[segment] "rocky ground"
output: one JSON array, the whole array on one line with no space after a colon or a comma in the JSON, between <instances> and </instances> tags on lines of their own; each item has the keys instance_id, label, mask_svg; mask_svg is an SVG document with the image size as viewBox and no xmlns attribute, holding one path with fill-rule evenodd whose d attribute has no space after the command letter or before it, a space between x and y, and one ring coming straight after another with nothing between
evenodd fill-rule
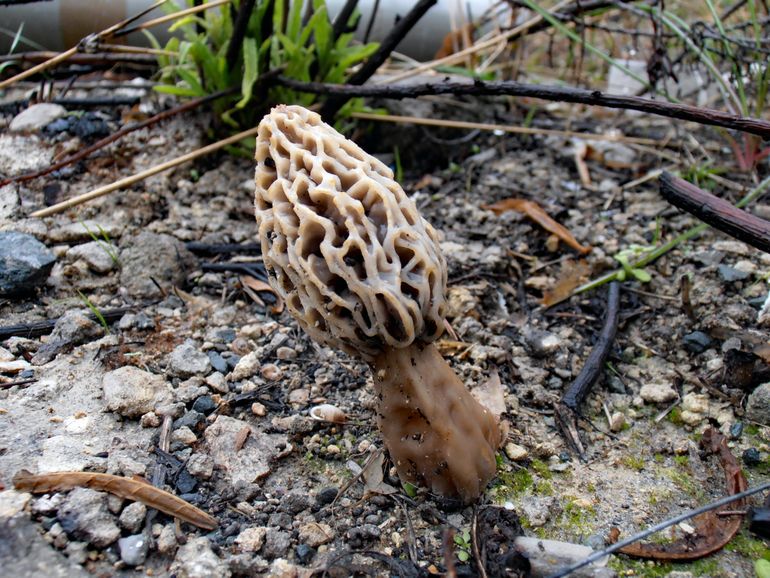
<instances>
[{"instance_id":1,"label":"rocky ground","mask_svg":"<svg viewBox=\"0 0 770 578\"><path fill-rule=\"evenodd\" d=\"M125 137L82 163L31 182L0 188L0 325L55 321L52 334L11 336L0 343L0 521L0 557L7 575L285 576L418 575L442 574L453 560L459 576L478 575L477 556L486 556L488 576L518 575L505 567L520 523L525 535L601 548L612 526L624 536L724 494L724 476L716 459L702 454L697 441L711 423L726 435L751 484L766 481L770 462L770 385L763 384L767 320L758 315L767 294L768 256L710 230L647 267L651 281L624 283L619 330L607 370L583 407L586 462L574 457L556 428L552 407L582 368L604 319L605 286L546 310L540 300L568 271L582 270L588 279L617 267L617 253L673 237L696 223L659 198L655 178L633 182L658 168L728 167L719 183L701 175L701 182L736 200L754 182L739 172L713 132L637 116L587 115L574 108L584 131L600 133L620 125L627 134L667 141L668 147L590 141L589 183L581 183L575 156L587 142L555 136L478 135L459 144L445 140L462 134L378 126L377 130L398 144L407 188L425 217L440 231L449 268L449 322L456 333L438 345L468 386L487 403L499 405L510 427L496 476L478 506L462 508L400 485L384 454L375 423L371 377L365 363L310 342L269 291L242 276L261 271L253 212L253 162L221 155L183 166L47 219L28 218L28 213L190 151L204 143L211 120L204 114L189 114ZM119 128L130 114L127 108L89 111L19 127L11 110L0 122L0 175L10 176L38 168ZM214 531L197 529L135 502L87 488L35 496L13 490L12 476L23 468L34 472L87 471L148 478L217 518ZM770 553L764 540L744 529L724 551L693 564L645 563L621 556L583 575L664 576L749 576L753 561ZM512 197L535 200L593 251L583 257L558 243L534 223L513 211L497 216L482 205ZM140 114L156 111L163 103L140 88L125 88L142 96ZM211 253L211 245L244 245L232 253ZM240 273L212 268L227 261L245 267ZM382 159L393 161L393 147L380 144ZM427 142L432 164L416 162ZM21 282L37 287L20 295L11 293ZM448 527L456 532L452 547L443 544ZM103 322L88 313L118 311ZM549 111L535 117L548 125Z\"/></svg>"}]
</instances>

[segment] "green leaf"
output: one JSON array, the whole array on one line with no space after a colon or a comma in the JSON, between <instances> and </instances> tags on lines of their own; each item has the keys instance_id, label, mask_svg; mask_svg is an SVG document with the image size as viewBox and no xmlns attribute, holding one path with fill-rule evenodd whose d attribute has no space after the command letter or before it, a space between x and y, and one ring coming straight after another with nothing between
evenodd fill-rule
<instances>
[{"instance_id":1,"label":"green leaf","mask_svg":"<svg viewBox=\"0 0 770 578\"><path fill-rule=\"evenodd\" d=\"M153 87L154 91L161 93L187 97L196 97L201 95L198 92L188 88L170 85L157 85Z\"/></svg>"},{"instance_id":2,"label":"green leaf","mask_svg":"<svg viewBox=\"0 0 770 578\"><path fill-rule=\"evenodd\" d=\"M770 578L770 561L763 559L759 559L754 562L754 567L756 574L757 578Z\"/></svg>"},{"instance_id":3,"label":"green leaf","mask_svg":"<svg viewBox=\"0 0 770 578\"><path fill-rule=\"evenodd\" d=\"M244 68L241 86L242 99L235 105L238 109L243 108L251 100L252 94L253 86L259 75L258 66L258 52L256 39L252 38L245 38L242 47L243 52Z\"/></svg>"},{"instance_id":4,"label":"green leaf","mask_svg":"<svg viewBox=\"0 0 770 578\"><path fill-rule=\"evenodd\" d=\"M651 275L646 271L642 269L631 269L631 273L633 274L636 279L643 283L647 283L651 281Z\"/></svg>"},{"instance_id":5,"label":"green leaf","mask_svg":"<svg viewBox=\"0 0 770 578\"><path fill-rule=\"evenodd\" d=\"M459 550L457 553L457 558L462 562L466 562L468 561L470 557L469 553L464 550Z\"/></svg>"},{"instance_id":6,"label":"green leaf","mask_svg":"<svg viewBox=\"0 0 770 578\"><path fill-rule=\"evenodd\" d=\"M302 10L305 2L296 0L291 2L290 11L287 22L286 35L293 39L298 39L301 29Z\"/></svg>"}]
</instances>

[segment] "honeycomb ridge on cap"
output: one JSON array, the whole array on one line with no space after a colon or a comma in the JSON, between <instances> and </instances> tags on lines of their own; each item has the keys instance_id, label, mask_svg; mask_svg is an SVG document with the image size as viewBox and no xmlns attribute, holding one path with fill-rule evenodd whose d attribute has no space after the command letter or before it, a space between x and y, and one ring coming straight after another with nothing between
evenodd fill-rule
<instances>
[{"instance_id":1,"label":"honeycomb ridge on cap","mask_svg":"<svg viewBox=\"0 0 770 578\"><path fill-rule=\"evenodd\" d=\"M403 348L418 340L433 341L443 332L447 267L439 249L437 233L419 214L413 201L406 195L389 168L323 122L318 114L301 107L283 105L276 107L260 122L256 146L256 214L264 262L271 284L306 332L317 341L367 359L388 347Z\"/></svg>"}]
</instances>

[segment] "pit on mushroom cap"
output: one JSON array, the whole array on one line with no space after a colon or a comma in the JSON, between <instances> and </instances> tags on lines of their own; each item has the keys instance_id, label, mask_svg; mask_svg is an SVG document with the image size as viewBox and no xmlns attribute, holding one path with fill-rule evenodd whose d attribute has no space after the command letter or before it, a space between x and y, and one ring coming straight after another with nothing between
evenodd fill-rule
<instances>
[{"instance_id":1,"label":"pit on mushroom cap","mask_svg":"<svg viewBox=\"0 0 770 578\"><path fill-rule=\"evenodd\" d=\"M264 262L272 286L285 301L290 312L313 339L367 360L375 374L375 384L380 400L378 421L385 442L402 480L425 485L442 495L470 502L476 498L495 472L495 453L501 437L495 418L477 403L431 343L442 334L444 323L446 268L435 231L419 214L415 205L395 180L389 168L323 122L318 114L297 106L278 106L260 122L256 150L256 212Z\"/></svg>"}]
</instances>

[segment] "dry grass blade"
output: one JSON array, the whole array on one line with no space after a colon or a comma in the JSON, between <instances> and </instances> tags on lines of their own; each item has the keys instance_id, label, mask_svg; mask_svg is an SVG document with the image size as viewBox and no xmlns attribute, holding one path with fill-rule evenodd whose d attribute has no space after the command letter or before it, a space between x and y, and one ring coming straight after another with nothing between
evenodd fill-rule
<instances>
[{"instance_id":1,"label":"dry grass blade","mask_svg":"<svg viewBox=\"0 0 770 578\"><path fill-rule=\"evenodd\" d=\"M125 188L151 176L230 145L256 134L259 127L255 127L242 132L166 162L131 176L119 180L86 193L77 196L47 208L36 211L30 214L31 217L44 217L59 213L69 208L102 196L119 189Z\"/></svg>"},{"instance_id":2,"label":"dry grass blade","mask_svg":"<svg viewBox=\"0 0 770 578\"><path fill-rule=\"evenodd\" d=\"M122 498L141 502L150 507L206 530L213 530L218 524L215 518L176 496L153 486L145 481L101 473L79 472L57 472L35 475L26 470L21 470L13 477L14 489L36 493L69 490L80 486L111 493Z\"/></svg>"},{"instance_id":3,"label":"dry grass blade","mask_svg":"<svg viewBox=\"0 0 770 578\"><path fill-rule=\"evenodd\" d=\"M580 253L585 254L591 251L591 247L580 244L566 228L557 222L546 213L540 205L532 201L516 198L509 198L490 205L485 205L481 207L487 209L499 214L509 210L513 210L522 213L535 222L547 231L555 235L568 245Z\"/></svg>"}]
</instances>

